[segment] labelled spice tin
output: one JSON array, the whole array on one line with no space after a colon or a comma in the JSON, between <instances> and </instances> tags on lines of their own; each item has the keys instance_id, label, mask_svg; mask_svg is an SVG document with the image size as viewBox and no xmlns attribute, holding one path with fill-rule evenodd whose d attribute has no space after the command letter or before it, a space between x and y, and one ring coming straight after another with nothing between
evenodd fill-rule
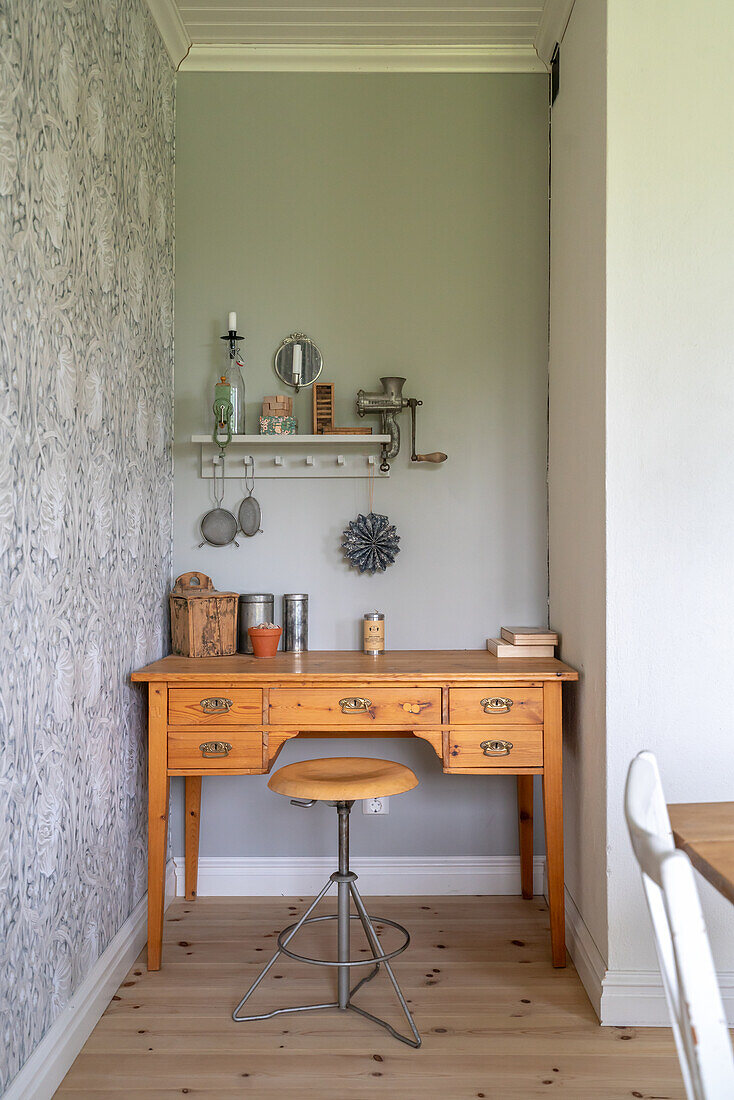
<instances>
[{"instance_id":1,"label":"labelled spice tin","mask_svg":"<svg viewBox=\"0 0 734 1100\"><path fill-rule=\"evenodd\" d=\"M385 652L385 621L384 614L375 611L365 614L363 618L363 649L365 653L377 655Z\"/></svg>"}]
</instances>

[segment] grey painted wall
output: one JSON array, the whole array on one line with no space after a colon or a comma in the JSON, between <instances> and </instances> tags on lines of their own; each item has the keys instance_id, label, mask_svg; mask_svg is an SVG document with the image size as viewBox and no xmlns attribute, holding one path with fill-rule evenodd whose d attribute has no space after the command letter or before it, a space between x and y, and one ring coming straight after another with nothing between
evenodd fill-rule
<instances>
[{"instance_id":1,"label":"grey painted wall","mask_svg":"<svg viewBox=\"0 0 734 1100\"><path fill-rule=\"evenodd\" d=\"M536 75L460 75L180 74L177 89L177 217L174 570L205 569L221 589L310 592L312 648L357 648L361 614L377 606L386 613L389 647L482 647L503 621L546 622L547 81ZM397 563L381 577L359 577L343 563L338 538L347 521L368 507L366 481L263 481L257 485L265 532L238 548L197 550L199 517L211 504L211 483L198 478L198 450L187 442L191 433L209 429L213 378L223 350L219 340L229 309L237 309L240 331L245 331L250 424L263 395L279 391L271 356L282 338L296 328L311 334L325 353L324 380L336 383L338 421L354 424L353 401L358 386L373 388L382 373L407 375L406 394L422 397L419 447L448 451L444 467L412 467L404 450L389 481L376 484L375 510L387 513L403 538ZM355 830L356 852L505 854L516 850L513 781L500 778L449 780L426 744L385 740L374 752L414 763L423 786L396 803L389 818ZM333 835L267 792L264 778L205 781L202 854L316 854L332 850ZM301 741L285 747L279 761L334 752L334 744ZM173 786L174 851L182 851L180 783ZM311 394L296 399L302 429L309 430ZM243 486L230 482L226 503L237 506Z\"/></svg>"},{"instance_id":2,"label":"grey painted wall","mask_svg":"<svg viewBox=\"0 0 734 1100\"><path fill-rule=\"evenodd\" d=\"M564 688L565 715L564 762L565 870L567 887L603 959L607 959L606 776L605 678L606 668L605 475L606 170L606 3L575 5L563 42L563 80L552 113L549 422L550 619L563 638L563 657L580 671L580 681Z\"/></svg>"}]
</instances>

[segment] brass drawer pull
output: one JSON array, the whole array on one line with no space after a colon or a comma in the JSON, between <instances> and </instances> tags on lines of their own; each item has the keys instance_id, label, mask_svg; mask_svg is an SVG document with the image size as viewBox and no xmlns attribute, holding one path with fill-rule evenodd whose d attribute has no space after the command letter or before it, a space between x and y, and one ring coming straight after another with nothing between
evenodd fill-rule
<instances>
[{"instance_id":1,"label":"brass drawer pull","mask_svg":"<svg viewBox=\"0 0 734 1100\"><path fill-rule=\"evenodd\" d=\"M352 697L340 699L339 705L343 713L352 713L364 711L368 711L372 705L371 700L366 698Z\"/></svg>"},{"instance_id":2,"label":"brass drawer pull","mask_svg":"<svg viewBox=\"0 0 734 1100\"><path fill-rule=\"evenodd\" d=\"M510 711L514 701L506 697L492 697L483 699L479 702L485 713L489 714L496 713L506 713Z\"/></svg>"},{"instance_id":3,"label":"brass drawer pull","mask_svg":"<svg viewBox=\"0 0 734 1100\"><path fill-rule=\"evenodd\" d=\"M233 747L230 743L222 741L210 741L199 744L199 746L202 756L207 758L216 757L224 757L228 756Z\"/></svg>"},{"instance_id":4,"label":"brass drawer pull","mask_svg":"<svg viewBox=\"0 0 734 1100\"><path fill-rule=\"evenodd\" d=\"M513 748L513 743L508 741L500 740L488 740L480 743L480 747L486 756L508 756Z\"/></svg>"},{"instance_id":5,"label":"brass drawer pull","mask_svg":"<svg viewBox=\"0 0 734 1100\"><path fill-rule=\"evenodd\" d=\"M233 700L220 697L210 697L201 700L200 705L204 713L209 714L214 714L227 713L233 705Z\"/></svg>"}]
</instances>

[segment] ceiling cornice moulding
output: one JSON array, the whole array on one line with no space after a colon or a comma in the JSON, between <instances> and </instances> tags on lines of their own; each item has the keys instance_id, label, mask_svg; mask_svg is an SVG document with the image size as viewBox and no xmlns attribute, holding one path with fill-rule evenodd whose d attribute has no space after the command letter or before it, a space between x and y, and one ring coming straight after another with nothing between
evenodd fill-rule
<instances>
[{"instance_id":1,"label":"ceiling cornice moulding","mask_svg":"<svg viewBox=\"0 0 734 1100\"><path fill-rule=\"evenodd\" d=\"M561 42L570 18L575 0L546 0L543 9L534 42L535 48L540 59L548 67L556 45Z\"/></svg>"},{"instance_id":2,"label":"ceiling cornice moulding","mask_svg":"<svg viewBox=\"0 0 734 1100\"><path fill-rule=\"evenodd\" d=\"M179 68L191 46L191 40L187 32L178 7L175 0L147 0L149 8L160 33L175 69Z\"/></svg>"},{"instance_id":3,"label":"ceiling cornice moulding","mask_svg":"<svg viewBox=\"0 0 734 1100\"><path fill-rule=\"evenodd\" d=\"M548 71L533 47L471 46L365 46L323 45L264 46L258 45L193 43L180 67L181 71L232 71L351 72L480 73L503 72L527 73Z\"/></svg>"}]
</instances>

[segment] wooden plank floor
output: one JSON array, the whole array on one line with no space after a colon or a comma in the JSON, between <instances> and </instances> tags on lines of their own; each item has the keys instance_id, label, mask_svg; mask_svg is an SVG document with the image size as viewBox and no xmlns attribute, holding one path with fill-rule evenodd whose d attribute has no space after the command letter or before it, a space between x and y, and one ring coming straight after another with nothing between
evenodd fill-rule
<instances>
[{"instance_id":1,"label":"wooden plank floor","mask_svg":"<svg viewBox=\"0 0 734 1100\"><path fill-rule=\"evenodd\" d=\"M505 897L367 898L368 909L409 926L412 946L393 964L423 1037L423 1048L412 1051L357 1014L333 1011L284 1016L256 1023L234 1024L230 1013L273 948L274 935L302 909L301 899L201 898L195 902L175 901L166 913L163 969L147 973L141 954L56 1093L60 1100L170 1100L184 1096L201 1100L242 1097L306 1100L432 1100L528 1100L535 1097L682 1100L684 1094L670 1030L600 1028L572 964L565 971L551 968L546 903ZM252 1000L252 1013L284 1005L334 999L333 972L280 960ZM402 1027L391 988L383 973L354 998L362 1006ZM333 956L333 921L304 931L298 951ZM368 949L354 930L353 958ZM386 927L381 940L389 949L396 934Z\"/></svg>"}]
</instances>

